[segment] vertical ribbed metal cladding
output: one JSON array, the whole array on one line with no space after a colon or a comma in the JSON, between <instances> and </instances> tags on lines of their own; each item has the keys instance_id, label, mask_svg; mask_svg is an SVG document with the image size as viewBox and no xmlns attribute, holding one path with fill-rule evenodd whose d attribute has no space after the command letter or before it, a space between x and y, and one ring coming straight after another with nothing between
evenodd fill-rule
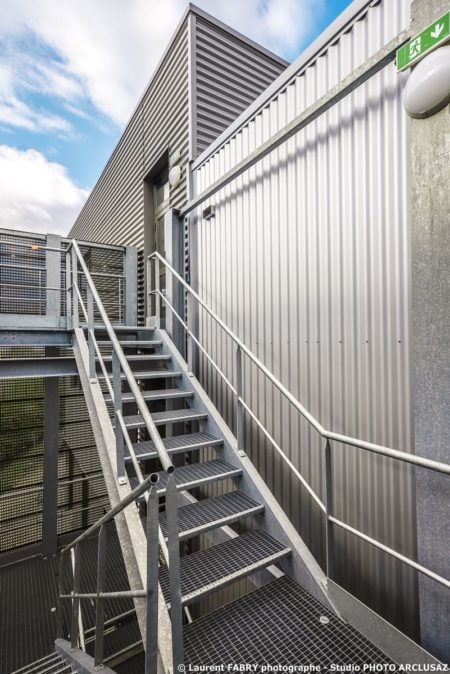
<instances>
[{"instance_id":1,"label":"vertical ribbed metal cladding","mask_svg":"<svg viewBox=\"0 0 450 674\"><path fill-rule=\"evenodd\" d=\"M286 67L287 63L243 41L203 18L196 16L196 69L195 73L196 107L197 122L196 127L197 146L194 158L209 146L219 135Z\"/></svg>"},{"instance_id":2,"label":"vertical ribbed metal cladding","mask_svg":"<svg viewBox=\"0 0 450 674\"><path fill-rule=\"evenodd\" d=\"M401 103L405 77L397 75L393 63L212 198L217 216L207 221L196 215L194 225L198 239L197 275L199 293L223 319L326 428L407 451L413 451L410 384L410 265L408 156L408 122ZM353 3L359 19L347 24L313 61L299 58L297 71L270 100L262 99L260 109L197 168L195 184L198 194L403 30L409 23L409 0L383 0L361 11L362 2ZM410 557L416 554L414 491L414 470L390 460L333 444L333 483L336 516ZM413 637L417 637L417 577L411 569L344 532L337 531L337 581ZM265 378L244 358L245 400L316 491L323 498L323 444ZM324 521L318 509L247 417L246 450L317 558L324 562ZM207 316L199 311L200 339L230 380L234 381L234 348ZM234 401L211 367L202 361L199 373L203 384L229 423L234 424Z\"/></svg>"},{"instance_id":3,"label":"vertical ribbed metal cladding","mask_svg":"<svg viewBox=\"0 0 450 674\"><path fill-rule=\"evenodd\" d=\"M132 116L108 162L70 233L71 237L87 240L142 247L144 237L143 180L156 161L167 151L180 151L179 163L182 168L182 178L178 186L171 192L171 203L174 208L179 208L186 198L186 177L184 168L188 159L188 70L187 47L187 20L185 20Z\"/></svg>"}]
</instances>

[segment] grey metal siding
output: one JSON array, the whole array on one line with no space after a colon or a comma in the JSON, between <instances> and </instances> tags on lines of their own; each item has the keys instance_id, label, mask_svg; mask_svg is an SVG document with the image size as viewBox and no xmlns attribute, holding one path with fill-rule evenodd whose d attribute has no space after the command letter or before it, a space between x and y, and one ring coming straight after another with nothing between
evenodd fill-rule
<instances>
[{"instance_id":1,"label":"grey metal siding","mask_svg":"<svg viewBox=\"0 0 450 674\"><path fill-rule=\"evenodd\" d=\"M196 109L196 133L197 141L194 159L228 126L285 68L287 63L253 47L251 43L243 42L233 35L222 30L216 25L196 15L195 20L196 67L195 71Z\"/></svg>"},{"instance_id":2,"label":"grey metal siding","mask_svg":"<svg viewBox=\"0 0 450 674\"><path fill-rule=\"evenodd\" d=\"M196 271L199 293L325 427L406 451L413 451L410 385L410 294L408 126L401 100L404 81L391 65L211 199L216 207L216 218L204 222L198 213L194 220L198 250ZM195 175L198 194L405 28L409 20L409 0L386 0L372 5L307 67L300 57L296 74L215 152L205 158ZM355 448L333 446L335 507L338 517L405 554L416 556L414 471L381 457L362 455ZM417 637L417 578L409 568L340 531L336 536L340 562L336 571L339 582L395 624ZM322 449L319 439L250 363L245 361L245 399L318 494L323 496ZM324 520L314 503L285 468L269 444L248 421L246 429L246 450L318 559L324 562ZM234 347L202 312L199 317L201 340L228 377L234 381ZM200 374L203 383L225 417L233 424L234 401L211 367L202 362ZM359 11L364 3L355 2L353 8Z\"/></svg>"},{"instance_id":3,"label":"grey metal siding","mask_svg":"<svg viewBox=\"0 0 450 674\"><path fill-rule=\"evenodd\" d=\"M184 168L188 159L188 77L187 20L185 20L167 54L138 105L104 170L70 232L70 236L85 240L143 247L144 235L144 215L143 180L152 166L167 149L181 151L180 164L183 168L181 180L177 188L172 191L171 200L173 208L179 208L186 198L186 177Z\"/></svg>"}]
</instances>

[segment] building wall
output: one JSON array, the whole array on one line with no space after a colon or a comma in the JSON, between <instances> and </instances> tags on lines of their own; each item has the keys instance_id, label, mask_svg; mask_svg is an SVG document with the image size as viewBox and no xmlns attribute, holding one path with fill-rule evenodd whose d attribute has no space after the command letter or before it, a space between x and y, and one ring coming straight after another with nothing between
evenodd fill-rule
<instances>
[{"instance_id":1,"label":"building wall","mask_svg":"<svg viewBox=\"0 0 450 674\"><path fill-rule=\"evenodd\" d=\"M212 198L217 216L205 222L198 211L192 222L192 238L197 248L194 276L201 296L326 428L406 451L413 451L410 367L410 283L408 125L401 101L404 77L397 75L393 63ZM274 83L272 98L262 97L235 123L197 163L195 179L198 194L326 92L409 24L409 0L358 1ZM362 455L357 449L333 445L335 516L409 556L416 555L414 475L412 469L374 455ZM340 530L335 534L338 551L337 581L411 635L417 637L417 576L407 567ZM323 448L318 437L252 365L244 360L245 399L313 488L323 498ZM252 423L246 422L246 450L319 561L324 562L324 517ZM199 321L201 339L228 377L234 382L234 347L202 312ZM210 366L200 362L200 379L229 423L233 424L234 400Z\"/></svg>"}]
</instances>

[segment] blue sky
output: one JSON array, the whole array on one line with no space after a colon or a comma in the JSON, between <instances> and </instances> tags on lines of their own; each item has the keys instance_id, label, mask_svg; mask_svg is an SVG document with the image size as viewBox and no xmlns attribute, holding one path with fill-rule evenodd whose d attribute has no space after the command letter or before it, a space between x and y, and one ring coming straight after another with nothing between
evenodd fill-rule
<instances>
[{"instance_id":1,"label":"blue sky","mask_svg":"<svg viewBox=\"0 0 450 674\"><path fill-rule=\"evenodd\" d=\"M0 226L66 233L95 183L183 12L187 2L182 0L77 0L7 0L0 4ZM289 60L293 60L350 4L350 0L200 0L197 4L233 27Z\"/></svg>"}]
</instances>

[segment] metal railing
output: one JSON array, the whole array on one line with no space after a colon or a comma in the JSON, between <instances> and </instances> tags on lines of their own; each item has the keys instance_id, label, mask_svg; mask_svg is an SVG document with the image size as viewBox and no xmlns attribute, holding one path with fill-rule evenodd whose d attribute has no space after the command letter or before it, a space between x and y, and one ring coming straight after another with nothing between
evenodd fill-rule
<instances>
[{"instance_id":1,"label":"metal railing","mask_svg":"<svg viewBox=\"0 0 450 674\"><path fill-rule=\"evenodd\" d=\"M96 665L100 664L103 654L103 639L100 633L103 629L101 600L106 596L103 590L105 567L105 533L100 532L98 557L97 594L88 595L79 593L79 558L76 551L80 542L103 525L146 491L150 484L157 484L152 476L145 478L142 473L123 416L122 380L126 382L142 417L150 439L153 443L159 462L168 476L165 492L167 519L167 547L159 527L159 501L156 487L151 489L147 496L147 590L127 593L115 593L114 596L145 597L147 601L146 618L151 635L146 637L146 673L156 672L155 635L157 631L158 614L152 602L154 587L158 585L158 540L168 567L171 602L172 652L173 666L178 668L183 662L182 615L180 575L179 540L177 516L176 484L174 474L174 467L117 337L77 242L73 240L66 251L66 265L71 281L67 286L67 310L71 325L74 330L80 327L80 309L85 319L88 336L88 373L91 384L97 384L97 359L114 408L115 422L114 426L115 442L116 473L118 484L127 484L125 465L125 444L139 485L120 504L86 531L63 552L75 547L75 563L73 592L67 596L60 590L61 599L73 599L71 640L73 648L79 636L73 615L79 610L79 600L96 598L98 607L98 624L96 628ZM112 382L95 335L94 312L95 306L102 321L101 327L107 333L112 346ZM83 300L79 285L79 265L86 284L86 305ZM97 636L100 644L97 650Z\"/></svg>"},{"instance_id":2,"label":"metal railing","mask_svg":"<svg viewBox=\"0 0 450 674\"><path fill-rule=\"evenodd\" d=\"M326 521L326 574L329 579L333 580L335 554L333 533L336 526L379 549L433 580L450 589L450 581L399 552L340 520L333 513L332 464L332 441L339 443L443 474L450 475L450 465L327 430L295 397L282 383L201 298L163 256L155 251L146 259L149 266L147 277L150 285L151 278L155 278L155 289L148 288L147 294L155 296L155 317L157 328L160 323L162 301L184 328L187 339L188 365L192 365L193 344L195 344L222 379L235 397L236 413L236 434L238 450L244 450L244 412L248 414L269 441L285 463L296 476L325 515ZM243 355L249 358L320 436L325 442L324 448L325 470L325 504L298 470L264 425L243 398L243 386L242 359ZM159 269L160 263L164 264L166 269L181 285L187 293L188 305L188 321L192 311L191 303L194 299L236 344L235 362L236 386L231 383L226 375L207 352L198 339L161 290L159 286ZM150 264L154 264L154 275L151 274Z\"/></svg>"}]
</instances>

